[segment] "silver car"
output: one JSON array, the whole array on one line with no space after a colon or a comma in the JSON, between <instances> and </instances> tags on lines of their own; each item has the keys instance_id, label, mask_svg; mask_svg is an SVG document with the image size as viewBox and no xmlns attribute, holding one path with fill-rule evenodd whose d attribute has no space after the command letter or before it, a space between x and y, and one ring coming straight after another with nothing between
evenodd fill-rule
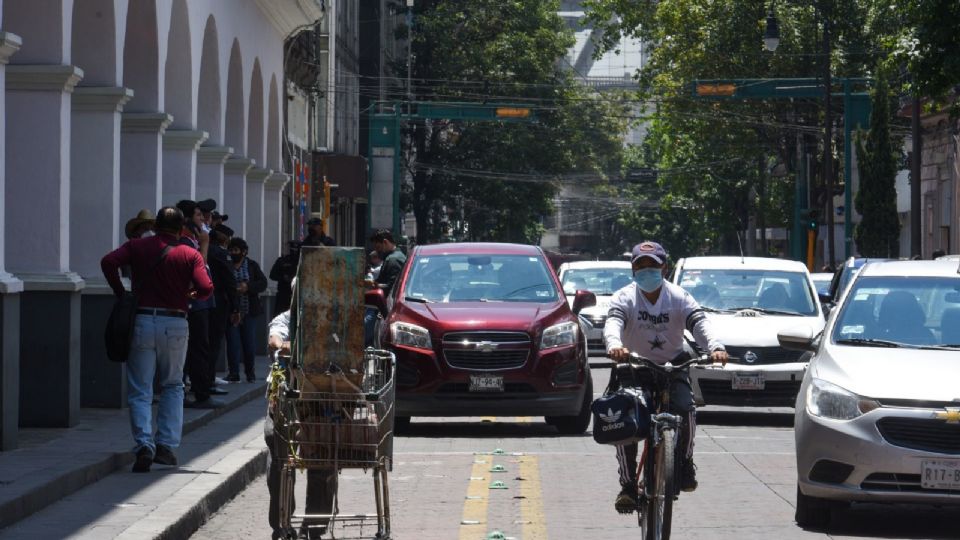
<instances>
[{"instance_id":1,"label":"silver car","mask_svg":"<svg viewBox=\"0 0 960 540\"><path fill-rule=\"evenodd\" d=\"M832 312L822 335L813 335L807 326L780 332L781 345L814 352L796 401L795 428L798 478L796 520L800 526L823 527L829 523L832 507L854 501L960 504L960 277L956 262L923 261L870 262L857 274L838 307Z\"/></svg>"}]
</instances>

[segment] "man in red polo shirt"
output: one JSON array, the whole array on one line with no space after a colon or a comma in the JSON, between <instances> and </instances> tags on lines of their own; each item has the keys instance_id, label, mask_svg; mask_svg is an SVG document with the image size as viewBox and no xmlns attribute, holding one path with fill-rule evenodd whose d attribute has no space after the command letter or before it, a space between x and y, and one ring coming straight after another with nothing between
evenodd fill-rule
<instances>
[{"instance_id":1,"label":"man in red polo shirt","mask_svg":"<svg viewBox=\"0 0 960 540\"><path fill-rule=\"evenodd\" d=\"M213 285L206 271L203 259L197 250L179 244L179 234L184 225L184 216L178 208L164 207L158 211L155 223L156 236L130 240L102 259L101 266L104 276L116 295L121 295L124 291L119 272L121 265L131 266L131 281L138 296L138 306L130 355L127 362L128 402L136 456L133 472L148 472L152 463L176 466L177 460L173 451L180 443L183 418L183 369L186 355L188 335L187 311L190 299L206 299L212 294ZM162 387L157 416L157 432L153 435L151 406L155 373Z\"/></svg>"}]
</instances>

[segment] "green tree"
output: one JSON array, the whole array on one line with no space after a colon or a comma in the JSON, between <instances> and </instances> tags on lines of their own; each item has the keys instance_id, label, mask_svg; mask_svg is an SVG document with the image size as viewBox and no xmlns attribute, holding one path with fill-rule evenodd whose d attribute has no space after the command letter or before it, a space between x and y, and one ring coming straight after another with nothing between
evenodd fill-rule
<instances>
[{"instance_id":1,"label":"green tree","mask_svg":"<svg viewBox=\"0 0 960 540\"><path fill-rule=\"evenodd\" d=\"M415 94L417 100L524 103L536 110L537 122L423 122L412 127L409 139L411 150L408 166L414 182L404 198L416 216L419 243L437 242L450 234L461 239L537 242L542 232L542 218L550 213L561 179L575 173L600 176L619 169L626 121L624 109L578 86L558 62L574 42L573 34L558 15L558 0L477 0L469 2L426 0L416 3L413 47Z\"/></svg>"},{"instance_id":2,"label":"green tree","mask_svg":"<svg viewBox=\"0 0 960 540\"><path fill-rule=\"evenodd\" d=\"M889 123L890 113L887 78L881 73L872 92L872 112L869 133L859 133L857 140L857 157L860 175L860 186L856 196L855 205L862 218L855 231L854 237L861 254L868 257L898 257L900 225L897 212L895 182L898 166L898 155L892 142Z\"/></svg>"}]
</instances>

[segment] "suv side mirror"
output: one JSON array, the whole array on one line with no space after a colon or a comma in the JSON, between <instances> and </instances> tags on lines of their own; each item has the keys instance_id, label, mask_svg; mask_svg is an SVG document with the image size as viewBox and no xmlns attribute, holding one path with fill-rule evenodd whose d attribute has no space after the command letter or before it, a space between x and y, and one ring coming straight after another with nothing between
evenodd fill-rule
<instances>
[{"instance_id":1,"label":"suv side mirror","mask_svg":"<svg viewBox=\"0 0 960 540\"><path fill-rule=\"evenodd\" d=\"M385 318L388 314L386 297L382 289L377 288L366 291L364 298L364 302L366 306L374 308Z\"/></svg>"},{"instance_id":2,"label":"suv side mirror","mask_svg":"<svg viewBox=\"0 0 960 540\"><path fill-rule=\"evenodd\" d=\"M596 305L596 297L594 293L586 290L577 290L572 305L572 310L574 314L579 314L582 309Z\"/></svg>"},{"instance_id":3,"label":"suv side mirror","mask_svg":"<svg viewBox=\"0 0 960 540\"><path fill-rule=\"evenodd\" d=\"M814 338L813 332L808 326L802 326L783 330L777 334L779 344L784 348L788 349L806 351L815 351Z\"/></svg>"},{"instance_id":4,"label":"suv side mirror","mask_svg":"<svg viewBox=\"0 0 960 540\"><path fill-rule=\"evenodd\" d=\"M831 294L827 293L818 293L818 297L820 302L823 304L829 304L833 302L833 297Z\"/></svg>"}]
</instances>

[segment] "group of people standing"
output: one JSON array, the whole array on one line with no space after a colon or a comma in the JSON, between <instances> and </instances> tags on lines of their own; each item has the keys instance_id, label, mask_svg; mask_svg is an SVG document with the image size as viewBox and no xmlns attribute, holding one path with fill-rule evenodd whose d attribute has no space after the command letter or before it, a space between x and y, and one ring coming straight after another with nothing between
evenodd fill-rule
<instances>
[{"instance_id":1,"label":"group of people standing","mask_svg":"<svg viewBox=\"0 0 960 540\"><path fill-rule=\"evenodd\" d=\"M125 231L128 241L102 258L101 265L104 275L117 297L124 293L121 270L129 276L133 293L137 296L137 309L131 348L127 361L128 403L136 449L135 472L147 472L152 464L177 465L174 450L180 443L184 407L209 409L222 407L224 403L212 396L228 393L216 385L216 361L220 355L222 343L226 341L229 373L223 382L241 382L241 363L247 383L256 381L254 366L256 324L264 310L259 295L267 289L267 280L256 261L248 259L248 244L223 222L229 218L216 212L216 201L210 199L202 201L182 200L175 205L161 208L155 217L145 209L126 224ZM159 393L156 434L152 431L152 404L155 386ZM193 399L184 401L184 373L188 379Z\"/></svg>"}]
</instances>

